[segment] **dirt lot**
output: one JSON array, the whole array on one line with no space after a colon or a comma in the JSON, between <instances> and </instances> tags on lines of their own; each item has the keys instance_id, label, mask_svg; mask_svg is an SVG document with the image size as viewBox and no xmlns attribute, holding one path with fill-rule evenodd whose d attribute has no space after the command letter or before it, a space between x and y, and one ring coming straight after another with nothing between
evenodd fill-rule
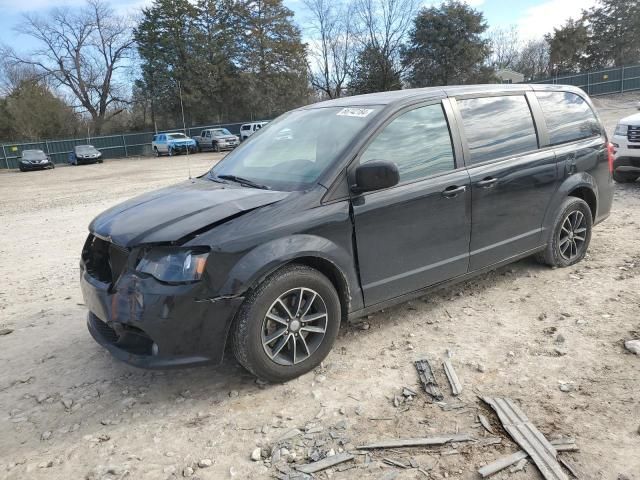
<instances>
[{"instance_id":1,"label":"dirt lot","mask_svg":"<svg viewBox=\"0 0 640 480\"><path fill-rule=\"evenodd\" d=\"M595 230L588 258L574 268L550 270L528 259L463 284L370 316L363 324L344 327L333 351L320 369L285 385L259 385L230 358L221 367L162 372L140 371L116 361L92 340L85 327L86 312L79 289L77 262L90 220L105 208L141 192L179 181L187 177L186 157L108 161L101 165L59 168L54 171L0 174L0 327L14 330L0 339L0 479L166 479L192 475L200 479L269 478L288 470L287 461L299 463L379 439L416 437L440 433L467 432L480 441L489 435L475 422L478 411L487 415L502 443L491 446L480 442L433 448L403 449L356 456L356 462L318 474L317 478L351 479L478 478L477 468L517 449L491 412L476 395L507 396L517 400L532 421L548 436L574 436L581 451L562 455L575 465L582 479L640 479L640 357L625 351L622 340L640 336L640 216L640 184L618 186L612 216ZM447 410L428 402L418 383L412 361L426 356L439 366L448 349L465 389L458 400L450 395L442 369L436 372L448 406L463 406ZM633 112L626 99L598 101L609 131L617 118ZM251 461L252 450L262 446L265 457L282 436L295 427L303 433L279 444L287 449L275 451L280 461ZM537 469L530 464L520 473L500 473L493 478L541 479ZM191 157L192 172L202 172L216 159L215 155L202 154ZM421 469L389 467L382 458L417 464ZM419 393L411 401L402 396L403 386Z\"/></svg>"}]
</instances>

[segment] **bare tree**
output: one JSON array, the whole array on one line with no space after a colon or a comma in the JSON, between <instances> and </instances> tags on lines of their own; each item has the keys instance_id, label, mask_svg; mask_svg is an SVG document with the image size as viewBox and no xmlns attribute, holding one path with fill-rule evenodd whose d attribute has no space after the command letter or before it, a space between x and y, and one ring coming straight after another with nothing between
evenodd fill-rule
<instances>
[{"instance_id":1,"label":"bare tree","mask_svg":"<svg viewBox=\"0 0 640 480\"><path fill-rule=\"evenodd\" d=\"M131 26L127 20L115 14L111 8L101 0L88 0L85 8L75 11L64 8L55 8L45 16L34 14L25 14L25 24L17 30L39 41L40 47L24 57L10 50L6 54L10 62L19 65L31 66L44 78L52 79L57 85L69 90L77 103L76 107L89 113L92 119L95 133L99 133L106 120L123 111L119 108L125 101L125 87L117 82L118 71L127 67L127 60L132 50L133 42Z\"/></svg>"},{"instance_id":2,"label":"bare tree","mask_svg":"<svg viewBox=\"0 0 640 480\"><path fill-rule=\"evenodd\" d=\"M549 74L550 54L550 50L548 42L542 38L538 40L530 40L524 45L520 53L519 58L515 65L515 69L524 75L527 80L535 79Z\"/></svg>"},{"instance_id":3,"label":"bare tree","mask_svg":"<svg viewBox=\"0 0 640 480\"><path fill-rule=\"evenodd\" d=\"M312 33L312 41L309 51L309 55L312 60L310 67L310 76L313 87L323 95L329 98L338 98L343 94L354 63L354 36L351 6L330 0L303 0L312 17L309 29Z\"/></svg>"},{"instance_id":4,"label":"bare tree","mask_svg":"<svg viewBox=\"0 0 640 480\"><path fill-rule=\"evenodd\" d=\"M496 28L491 31L488 36L492 52L490 59L491 66L497 69L509 68L513 69L518 59L520 48L520 43L517 29L514 25L508 29Z\"/></svg>"},{"instance_id":5,"label":"bare tree","mask_svg":"<svg viewBox=\"0 0 640 480\"><path fill-rule=\"evenodd\" d=\"M407 34L411 27L420 2L416 0L354 0L354 15L358 24L358 38L363 47L378 52L381 58L387 59L389 63L397 72L386 72L398 74L402 69L401 63L399 59L402 46Z\"/></svg>"}]
</instances>

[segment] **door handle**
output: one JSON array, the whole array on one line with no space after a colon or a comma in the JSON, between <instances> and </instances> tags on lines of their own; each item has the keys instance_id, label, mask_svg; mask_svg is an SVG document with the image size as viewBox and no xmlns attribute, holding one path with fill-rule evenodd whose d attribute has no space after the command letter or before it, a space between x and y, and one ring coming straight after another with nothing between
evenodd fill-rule
<instances>
[{"instance_id":1,"label":"door handle","mask_svg":"<svg viewBox=\"0 0 640 480\"><path fill-rule=\"evenodd\" d=\"M464 192L466 190L466 186L459 186L453 185L455 186L450 186L446 188L446 189L442 191L442 196L449 198L455 197L460 193Z\"/></svg>"},{"instance_id":2,"label":"door handle","mask_svg":"<svg viewBox=\"0 0 640 480\"><path fill-rule=\"evenodd\" d=\"M494 177L487 177L482 180L477 182L476 185L482 188L489 188L493 187L496 183L498 179Z\"/></svg>"}]
</instances>

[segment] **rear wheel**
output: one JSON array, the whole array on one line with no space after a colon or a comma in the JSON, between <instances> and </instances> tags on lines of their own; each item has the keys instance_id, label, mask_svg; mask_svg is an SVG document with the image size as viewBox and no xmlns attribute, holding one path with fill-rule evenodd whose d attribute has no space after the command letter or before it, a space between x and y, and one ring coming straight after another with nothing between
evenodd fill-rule
<instances>
[{"instance_id":1,"label":"rear wheel","mask_svg":"<svg viewBox=\"0 0 640 480\"><path fill-rule=\"evenodd\" d=\"M301 265L289 265L273 273L249 293L237 314L232 339L233 351L239 362L249 371L258 377L273 382L284 382L297 377L315 368L327 355L331 349L339 330L341 314L339 297L331 282L317 270Z\"/></svg>"},{"instance_id":2,"label":"rear wheel","mask_svg":"<svg viewBox=\"0 0 640 480\"><path fill-rule=\"evenodd\" d=\"M562 204L556 217L553 228L544 251L539 253L537 257L540 262L551 266L564 267L570 266L582 260L586 254L590 241L593 221L591 211L588 205L584 200L574 197L568 197Z\"/></svg>"}]
</instances>

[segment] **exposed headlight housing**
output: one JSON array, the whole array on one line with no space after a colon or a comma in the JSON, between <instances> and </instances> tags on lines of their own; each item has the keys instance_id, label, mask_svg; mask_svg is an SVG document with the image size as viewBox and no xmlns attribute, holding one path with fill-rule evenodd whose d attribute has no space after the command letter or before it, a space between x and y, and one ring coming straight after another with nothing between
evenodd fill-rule
<instances>
[{"instance_id":1,"label":"exposed headlight housing","mask_svg":"<svg viewBox=\"0 0 640 480\"><path fill-rule=\"evenodd\" d=\"M616 136L627 136L628 130L628 126L623 124L622 124L619 123L616 127L614 134Z\"/></svg>"},{"instance_id":2,"label":"exposed headlight housing","mask_svg":"<svg viewBox=\"0 0 640 480\"><path fill-rule=\"evenodd\" d=\"M148 274L161 281L169 283L181 283L194 282L200 280L204 273L206 262L209 252L202 249L195 249L168 247L153 247L146 251L136 267L137 271Z\"/></svg>"}]
</instances>

